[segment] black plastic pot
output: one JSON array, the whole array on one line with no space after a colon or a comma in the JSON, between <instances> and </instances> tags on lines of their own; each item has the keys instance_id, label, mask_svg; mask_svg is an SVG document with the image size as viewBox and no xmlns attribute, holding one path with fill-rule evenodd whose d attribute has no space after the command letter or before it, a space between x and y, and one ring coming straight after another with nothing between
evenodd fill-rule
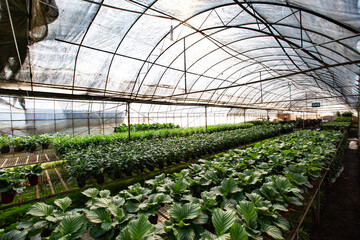
<instances>
[{"instance_id":1,"label":"black plastic pot","mask_svg":"<svg viewBox=\"0 0 360 240\"><path fill-rule=\"evenodd\" d=\"M104 175L102 174L98 174L100 175L96 175L95 178L97 183L100 184L104 183L105 182L104 177Z\"/></svg>"},{"instance_id":2,"label":"black plastic pot","mask_svg":"<svg viewBox=\"0 0 360 240\"><path fill-rule=\"evenodd\" d=\"M10 146L2 146L4 147L0 148L0 152L3 153L9 153L10 151Z\"/></svg>"},{"instance_id":3,"label":"black plastic pot","mask_svg":"<svg viewBox=\"0 0 360 240\"><path fill-rule=\"evenodd\" d=\"M76 178L77 184L79 188L83 188L86 184L86 179L84 178Z\"/></svg>"},{"instance_id":4,"label":"black plastic pot","mask_svg":"<svg viewBox=\"0 0 360 240\"><path fill-rule=\"evenodd\" d=\"M163 169L164 167L164 163L163 162L159 162L158 165L159 169Z\"/></svg>"},{"instance_id":5,"label":"black plastic pot","mask_svg":"<svg viewBox=\"0 0 360 240\"><path fill-rule=\"evenodd\" d=\"M157 224L158 219L158 215L156 214L154 215L149 216L149 218L148 218L150 223L153 224Z\"/></svg>"},{"instance_id":6,"label":"black plastic pot","mask_svg":"<svg viewBox=\"0 0 360 240\"><path fill-rule=\"evenodd\" d=\"M23 146L15 146L14 148L14 152L20 152L24 150L26 148Z\"/></svg>"},{"instance_id":7,"label":"black plastic pot","mask_svg":"<svg viewBox=\"0 0 360 240\"><path fill-rule=\"evenodd\" d=\"M39 176L37 175L32 175L28 177L29 182L31 186L35 186L39 184Z\"/></svg>"},{"instance_id":8,"label":"black plastic pot","mask_svg":"<svg viewBox=\"0 0 360 240\"><path fill-rule=\"evenodd\" d=\"M49 143L44 143L40 146L42 146L42 149L48 149L49 147Z\"/></svg>"},{"instance_id":9,"label":"black plastic pot","mask_svg":"<svg viewBox=\"0 0 360 240\"><path fill-rule=\"evenodd\" d=\"M16 192L9 193L7 192L2 192L1 195L1 203L3 204L7 204L13 202L16 194Z\"/></svg>"}]
</instances>

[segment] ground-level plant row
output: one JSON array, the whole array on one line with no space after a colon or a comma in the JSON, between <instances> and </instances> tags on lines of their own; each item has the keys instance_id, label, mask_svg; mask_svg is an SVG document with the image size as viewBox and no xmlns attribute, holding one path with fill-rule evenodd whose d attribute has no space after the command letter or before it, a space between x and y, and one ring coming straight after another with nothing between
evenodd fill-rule
<instances>
[{"instance_id":1,"label":"ground-level plant row","mask_svg":"<svg viewBox=\"0 0 360 240\"><path fill-rule=\"evenodd\" d=\"M141 141L123 142L118 142L101 146L97 145L92 145L86 148L80 150L76 149L67 153L63 156L67 168L70 174L77 180L79 187L84 187L88 179L93 175L99 184L103 182L105 174L112 178L119 179L125 175L130 176L134 173L138 174L142 173L145 169L152 171L157 167L161 169L174 163L178 163L203 156L207 154L211 154L263 139L273 137L280 134L292 131L294 126L290 124L286 125L255 126L247 129L241 129L223 132L217 132L209 134L196 134L185 137L170 138L164 139L150 139Z\"/></svg>"},{"instance_id":2,"label":"ground-level plant row","mask_svg":"<svg viewBox=\"0 0 360 240\"><path fill-rule=\"evenodd\" d=\"M337 146L343 137L342 133L335 131L299 131L276 139L257 144L253 147L242 150L234 150L212 160L201 160L178 173L167 175L163 174L147 181L143 187L139 183L132 185L112 197L109 190L88 189L82 193L89 199L83 208L71 209L71 199L67 197L55 201L53 206L37 202L28 211L29 218L17 225L17 229L3 235L0 239L21 239L38 234L47 239L77 239L86 232L95 239L123 239L127 240L142 239L175 239L180 240L205 239L283 239L283 234L290 230L290 224L283 215L288 211L289 205L301 205L304 193L312 187L311 181L318 179L336 153ZM168 204L168 219L163 222L157 220L157 212L164 204Z\"/></svg>"}]
</instances>

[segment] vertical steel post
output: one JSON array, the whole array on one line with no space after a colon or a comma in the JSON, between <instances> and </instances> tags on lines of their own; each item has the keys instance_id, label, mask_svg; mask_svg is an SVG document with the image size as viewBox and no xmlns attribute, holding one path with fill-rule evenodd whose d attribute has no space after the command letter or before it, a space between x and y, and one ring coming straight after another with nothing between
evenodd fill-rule
<instances>
[{"instance_id":1,"label":"vertical steel post","mask_svg":"<svg viewBox=\"0 0 360 240\"><path fill-rule=\"evenodd\" d=\"M89 101L88 112L87 117L88 129L88 133L90 136L90 104L91 104Z\"/></svg>"},{"instance_id":2,"label":"vertical steel post","mask_svg":"<svg viewBox=\"0 0 360 240\"><path fill-rule=\"evenodd\" d=\"M131 103L127 102L127 108L128 122L128 139L130 142L131 138L131 131L130 126L131 122L130 117L130 104Z\"/></svg>"},{"instance_id":3,"label":"vertical steel post","mask_svg":"<svg viewBox=\"0 0 360 240\"><path fill-rule=\"evenodd\" d=\"M246 118L246 109L244 107L244 126L245 128Z\"/></svg>"},{"instance_id":4,"label":"vertical steel post","mask_svg":"<svg viewBox=\"0 0 360 240\"><path fill-rule=\"evenodd\" d=\"M54 101L54 110L53 108L54 112L53 110L54 118L54 132L57 132L56 119L56 106L55 97L53 103Z\"/></svg>"},{"instance_id":5,"label":"vertical steel post","mask_svg":"<svg viewBox=\"0 0 360 240\"><path fill-rule=\"evenodd\" d=\"M74 113L73 103L73 99L72 102L72 109L70 110L72 110L71 114L72 118L71 116L72 120L72 135L74 136L75 135L74 124L74 118L73 111Z\"/></svg>"},{"instance_id":6,"label":"vertical steel post","mask_svg":"<svg viewBox=\"0 0 360 240\"><path fill-rule=\"evenodd\" d=\"M207 106L205 106L205 128L207 134Z\"/></svg>"},{"instance_id":7,"label":"vertical steel post","mask_svg":"<svg viewBox=\"0 0 360 240\"><path fill-rule=\"evenodd\" d=\"M33 134L36 134L36 115L35 110L36 112L35 107L35 97L33 100L34 107L33 105Z\"/></svg>"},{"instance_id":8,"label":"vertical steel post","mask_svg":"<svg viewBox=\"0 0 360 240\"><path fill-rule=\"evenodd\" d=\"M13 125L12 112L11 99L9 95L9 100L10 114L10 118L11 132L12 137L14 137L14 130Z\"/></svg>"}]
</instances>

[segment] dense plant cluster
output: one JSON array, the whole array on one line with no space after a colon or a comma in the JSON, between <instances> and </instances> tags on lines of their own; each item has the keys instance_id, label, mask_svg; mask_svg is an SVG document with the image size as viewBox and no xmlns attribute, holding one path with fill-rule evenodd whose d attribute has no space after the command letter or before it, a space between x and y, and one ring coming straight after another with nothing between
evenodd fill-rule
<instances>
[{"instance_id":1,"label":"dense plant cluster","mask_svg":"<svg viewBox=\"0 0 360 240\"><path fill-rule=\"evenodd\" d=\"M156 167L163 168L165 164L169 165L175 162L186 161L190 159L199 157L203 155L215 153L244 144L275 136L281 133L288 132L293 129L293 125L273 125L271 126L257 126L243 130L236 130L206 134L200 133L185 137L176 137L164 139L153 139L142 141L120 142L104 145L92 145L83 149L70 151L62 157L66 160L66 166L71 176L76 178L80 187L84 186L86 181L90 176L94 176L99 184L104 181L104 173L118 179L124 173L131 176L132 172L141 173L146 168L152 171Z\"/></svg>"},{"instance_id":2,"label":"dense plant cluster","mask_svg":"<svg viewBox=\"0 0 360 240\"><path fill-rule=\"evenodd\" d=\"M86 231L96 239L174 239L178 240L237 239L244 240L262 238L283 239L283 233L290 230L290 224L283 215L288 211L289 205L302 205L303 193L313 186L309 182L319 178L336 153L336 149L343 135L339 132L331 131L301 131L263 143L258 143L252 148L230 151L222 156L211 160L201 160L178 173L167 175L163 174L147 181L144 187L138 183L131 186L112 197L109 190L88 189L82 193L90 199L83 208L70 210L71 199L67 197L55 201L55 206L36 202L27 213L32 217L28 221L19 223L17 229L4 234L0 239L16 239L21 240L40 233L49 239L78 239ZM157 212L164 204L168 204L168 218L164 223L157 220Z\"/></svg>"},{"instance_id":3,"label":"dense plant cluster","mask_svg":"<svg viewBox=\"0 0 360 240\"><path fill-rule=\"evenodd\" d=\"M351 122L326 122L328 123L324 123L323 126L326 129L343 130L348 129L351 124Z\"/></svg>"},{"instance_id":4,"label":"dense plant cluster","mask_svg":"<svg viewBox=\"0 0 360 240\"><path fill-rule=\"evenodd\" d=\"M180 126L172 123L165 123L159 124L161 123L157 123L149 124L144 123L140 124L130 124L130 131L146 131L150 130L169 129L180 128ZM128 125L124 123L115 127L114 128L114 132L127 132L128 130Z\"/></svg>"},{"instance_id":5,"label":"dense plant cluster","mask_svg":"<svg viewBox=\"0 0 360 240\"><path fill-rule=\"evenodd\" d=\"M95 135L77 136L73 137L68 135L64 135L54 138L54 143L56 151L60 154L65 154L68 150L79 149L83 149L91 145L98 145L113 144L119 142L128 142L128 134L125 132L121 132L119 133L108 134L102 135ZM205 133L206 131L205 127L194 127L192 128L179 128L169 129L151 130L136 132L131 133L131 140L156 139L161 138L174 137L187 136L198 133ZM208 126L208 133L224 131L236 129L248 128L254 125L250 123L242 124L228 124Z\"/></svg>"},{"instance_id":6,"label":"dense plant cluster","mask_svg":"<svg viewBox=\"0 0 360 240\"><path fill-rule=\"evenodd\" d=\"M15 153L16 152L20 152L26 150L26 151L33 152L40 147L43 149L47 149L52 142L54 137L55 137L59 134L42 134L40 135L29 135L22 137L9 137L6 135L0 137L0 149L1 153L6 153L10 152L10 148L12 147Z\"/></svg>"},{"instance_id":7,"label":"dense plant cluster","mask_svg":"<svg viewBox=\"0 0 360 240\"><path fill-rule=\"evenodd\" d=\"M343 117L339 117L335 118L334 122L352 122L352 117L347 117L341 116Z\"/></svg>"}]
</instances>

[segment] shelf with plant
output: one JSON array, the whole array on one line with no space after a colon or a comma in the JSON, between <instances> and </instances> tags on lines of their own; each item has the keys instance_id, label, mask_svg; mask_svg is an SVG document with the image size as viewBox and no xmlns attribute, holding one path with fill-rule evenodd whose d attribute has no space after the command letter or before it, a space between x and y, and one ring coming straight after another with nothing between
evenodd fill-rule
<instances>
[{"instance_id":1,"label":"shelf with plant","mask_svg":"<svg viewBox=\"0 0 360 240\"><path fill-rule=\"evenodd\" d=\"M118 178L124 175L130 176L134 173L139 174L146 168L152 171L155 167L162 168L166 165L172 165L174 162L187 161L194 158L198 158L204 155L211 154L263 139L273 137L281 133L293 131L293 125L273 125L271 126L257 126L252 128L213 133L211 134L197 134L184 137L177 137L165 139L153 139L141 141L121 142L99 146L92 145L83 149L71 151L64 155L66 167L71 175L78 180L79 187L85 186L87 180L92 176L104 175L105 174L114 178ZM101 179L97 183L102 183Z\"/></svg>"},{"instance_id":2,"label":"shelf with plant","mask_svg":"<svg viewBox=\"0 0 360 240\"><path fill-rule=\"evenodd\" d=\"M256 238L283 239L284 234L292 228L282 213L287 212L290 205L301 206L304 193L311 190L312 186L308 181L318 179L336 152L337 147L343 136L339 131L300 131L263 143L258 143L252 148L230 151L222 156L212 160L202 160L178 173L168 175L162 174L146 182L145 186L134 184L113 197L108 190L87 189L83 193L89 200L84 207L77 209L70 209L71 199L67 198L60 199L53 205L42 203L35 203L28 212L31 218L27 221L19 223L16 230L5 233L2 237L9 237L17 234L19 240L35 234L54 239L67 236L71 239L77 239L86 231L96 239L174 239L178 240L189 239L245 239ZM158 211L164 204L168 204L168 219L161 223L153 221Z\"/></svg>"}]
</instances>

